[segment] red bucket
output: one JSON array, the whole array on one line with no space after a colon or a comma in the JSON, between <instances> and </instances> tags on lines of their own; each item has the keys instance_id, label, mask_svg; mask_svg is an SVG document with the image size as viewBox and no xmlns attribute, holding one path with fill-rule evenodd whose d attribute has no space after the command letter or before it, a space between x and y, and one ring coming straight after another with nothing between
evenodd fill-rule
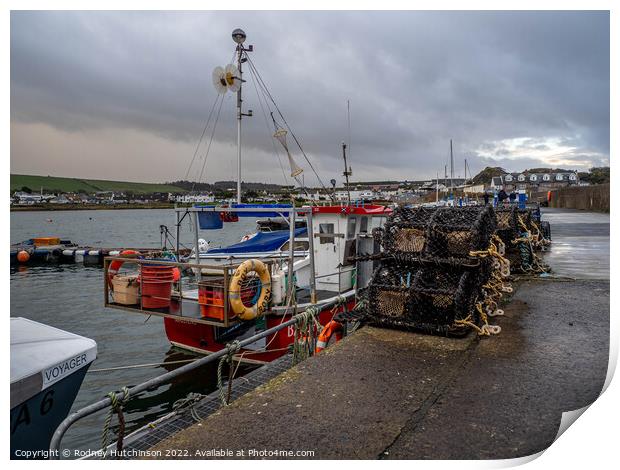
<instances>
[{"instance_id":1,"label":"red bucket","mask_svg":"<svg viewBox=\"0 0 620 470\"><path fill-rule=\"evenodd\" d=\"M170 307L173 277L173 266L152 265L142 265L141 274L142 307L148 309L161 308Z\"/></svg>"}]
</instances>

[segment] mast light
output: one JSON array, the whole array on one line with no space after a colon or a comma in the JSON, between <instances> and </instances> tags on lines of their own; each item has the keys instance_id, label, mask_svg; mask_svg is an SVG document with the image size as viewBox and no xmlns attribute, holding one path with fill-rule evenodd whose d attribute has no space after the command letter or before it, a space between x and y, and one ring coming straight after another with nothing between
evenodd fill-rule
<instances>
[{"instance_id":1,"label":"mast light","mask_svg":"<svg viewBox=\"0 0 620 470\"><path fill-rule=\"evenodd\" d=\"M242 44L244 43L246 39L246 35L244 31L238 28L232 32L232 37L234 41L238 44Z\"/></svg>"}]
</instances>

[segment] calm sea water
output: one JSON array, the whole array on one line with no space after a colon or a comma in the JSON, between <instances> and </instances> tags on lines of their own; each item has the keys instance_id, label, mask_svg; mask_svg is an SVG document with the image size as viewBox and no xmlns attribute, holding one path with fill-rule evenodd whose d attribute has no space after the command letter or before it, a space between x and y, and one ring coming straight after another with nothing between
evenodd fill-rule
<instances>
[{"instance_id":1,"label":"calm sea water","mask_svg":"<svg viewBox=\"0 0 620 470\"><path fill-rule=\"evenodd\" d=\"M103 308L103 276L101 268L65 264L46 267L11 267L10 280L10 315L24 317L94 339L98 345L98 357L90 369L98 369L146 363L160 363L189 359L195 356L171 347L166 338L162 320L154 317L147 321L144 316ZM11 244L38 236L58 236L85 245L108 247L160 247L160 224L166 224L174 234L175 212L170 210L112 210L37 212L11 212ZM172 383L130 401L126 408L126 418L128 432L170 411L175 401L191 392L209 393L215 389L215 363L180 377ZM73 411L125 386L131 386L180 366L170 364L155 367L104 372L88 372L73 407ZM99 413L79 422L70 429L62 443L65 448L99 449L104 413ZM238 241L243 235L254 231L255 219L242 219L237 223L225 224L224 229L200 233L200 237L211 241L216 246ZM181 241L188 246L192 246L194 235L188 222L183 225Z\"/></svg>"}]
</instances>

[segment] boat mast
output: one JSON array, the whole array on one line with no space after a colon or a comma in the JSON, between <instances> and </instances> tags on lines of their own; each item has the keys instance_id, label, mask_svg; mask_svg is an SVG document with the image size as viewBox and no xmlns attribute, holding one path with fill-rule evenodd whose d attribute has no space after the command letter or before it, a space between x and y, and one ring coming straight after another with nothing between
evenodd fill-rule
<instances>
[{"instance_id":1,"label":"boat mast","mask_svg":"<svg viewBox=\"0 0 620 470\"><path fill-rule=\"evenodd\" d=\"M239 76L237 77L240 85L237 94L237 160L238 165L237 184L237 203L241 204L241 125L242 117L245 116L252 117L252 111L248 109L248 113L242 113L242 84L244 81L242 78L242 63L248 60L243 57L244 52L253 52L253 47L251 44L248 48L244 48L243 43L245 42L246 36L245 32L237 27L232 33L232 38L237 44L236 53L237 51L237 65Z\"/></svg>"},{"instance_id":2,"label":"boat mast","mask_svg":"<svg viewBox=\"0 0 620 470\"><path fill-rule=\"evenodd\" d=\"M450 193L454 192L453 191L453 187L454 169L453 150L452 145L452 139L450 139Z\"/></svg>"},{"instance_id":3,"label":"boat mast","mask_svg":"<svg viewBox=\"0 0 620 470\"><path fill-rule=\"evenodd\" d=\"M346 184L347 195L348 205L351 205L351 201L349 183L349 176L353 174L350 166L347 170L346 150L347 146L345 142L342 142L342 148L344 163L344 169L343 176L345 176Z\"/></svg>"}]
</instances>

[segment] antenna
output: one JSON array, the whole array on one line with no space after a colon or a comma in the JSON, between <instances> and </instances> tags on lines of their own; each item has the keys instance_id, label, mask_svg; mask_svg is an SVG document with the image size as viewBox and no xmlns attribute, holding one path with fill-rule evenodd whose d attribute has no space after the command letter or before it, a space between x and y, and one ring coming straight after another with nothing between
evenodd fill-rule
<instances>
[{"instance_id":1,"label":"antenna","mask_svg":"<svg viewBox=\"0 0 620 470\"><path fill-rule=\"evenodd\" d=\"M350 165L347 171L347 169L346 150L347 146L344 141L343 143L342 141L342 147L344 163L344 169L343 176L345 176L347 193L348 205L351 205L350 191L349 186L349 176L353 175L352 174L352 171Z\"/></svg>"},{"instance_id":2,"label":"antenna","mask_svg":"<svg viewBox=\"0 0 620 470\"><path fill-rule=\"evenodd\" d=\"M465 157L464 162L464 182L463 184L465 185L467 181L467 160Z\"/></svg>"},{"instance_id":3,"label":"antenna","mask_svg":"<svg viewBox=\"0 0 620 470\"><path fill-rule=\"evenodd\" d=\"M348 134L348 138L349 154L350 156L351 140L351 128L350 109L350 102L351 101L347 100L347 116Z\"/></svg>"}]
</instances>

